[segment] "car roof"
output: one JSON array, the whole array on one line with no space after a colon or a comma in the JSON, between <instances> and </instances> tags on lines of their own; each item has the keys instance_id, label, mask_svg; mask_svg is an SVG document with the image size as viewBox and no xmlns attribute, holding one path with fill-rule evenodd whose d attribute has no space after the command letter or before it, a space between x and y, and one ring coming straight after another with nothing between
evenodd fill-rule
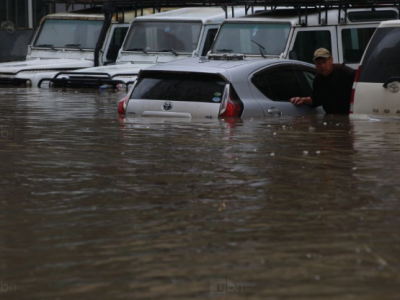
<instances>
[{"instance_id":1,"label":"car roof","mask_svg":"<svg viewBox=\"0 0 400 300\"><path fill-rule=\"evenodd\" d=\"M200 21L204 24L220 23L226 19L226 14L224 10L220 7L191 7L187 8L182 8L165 12L157 13L157 14L138 17L133 22L144 21L158 21L163 20L186 21ZM246 14L246 9L243 7L234 7L234 16L242 16ZM232 18L232 10L227 9L228 18Z\"/></svg>"},{"instance_id":2,"label":"car roof","mask_svg":"<svg viewBox=\"0 0 400 300\"><path fill-rule=\"evenodd\" d=\"M294 26L296 25L301 26L299 23L299 11L302 20L305 20L307 14L307 26L320 26L320 17L325 19L325 10L320 11L317 9L311 8L298 10L291 8L283 8L281 9L269 10L255 13L255 14L235 18L225 21L226 23L231 22L263 22L270 21L280 23L289 23ZM327 9L327 16L328 14L326 25L338 24L339 13L339 9L335 8ZM362 12L371 11L371 8L347 8L346 13ZM368 20L353 22L347 20L347 24L352 24L367 23L371 22L376 23L376 20ZM397 8L389 7L376 7L375 11L384 10L389 10L398 12ZM341 14L341 18L345 17L345 13L342 9Z\"/></svg>"},{"instance_id":3,"label":"car roof","mask_svg":"<svg viewBox=\"0 0 400 300\"><path fill-rule=\"evenodd\" d=\"M104 20L104 14L101 7L94 7L86 9L71 11L63 12L52 14L47 15L41 20L50 19L81 19L85 20L89 19L98 20ZM153 14L153 8L144 8L142 9L128 9L123 12L115 12L113 15L113 22L121 22L123 14L125 23L129 23L132 22L136 15L141 16L142 12L144 16ZM161 10L168 11L175 9L176 8L161 8Z\"/></svg>"},{"instance_id":4,"label":"car roof","mask_svg":"<svg viewBox=\"0 0 400 300\"><path fill-rule=\"evenodd\" d=\"M314 68L314 65L300 61L284 59L261 59L257 60L244 58L243 60L209 60L204 57L191 58L181 59L157 65L144 69L142 72L161 71L166 72L170 72L215 73L226 75L233 71L238 72L252 72L256 70L269 65L287 64L294 64L302 65Z\"/></svg>"},{"instance_id":5,"label":"car roof","mask_svg":"<svg viewBox=\"0 0 400 300\"><path fill-rule=\"evenodd\" d=\"M385 21L381 23L379 27L400 27L400 20L393 20L389 21Z\"/></svg>"},{"instance_id":6,"label":"car roof","mask_svg":"<svg viewBox=\"0 0 400 300\"><path fill-rule=\"evenodd\" d=\"M43 19L69 19L67 18L76 19L89 19L87 18L93 19L104 20L104 13L102 13L102 11L101 7L94 7L92 8L79 10L64 12L46 15Z\"/></svg>"}]
</instances>

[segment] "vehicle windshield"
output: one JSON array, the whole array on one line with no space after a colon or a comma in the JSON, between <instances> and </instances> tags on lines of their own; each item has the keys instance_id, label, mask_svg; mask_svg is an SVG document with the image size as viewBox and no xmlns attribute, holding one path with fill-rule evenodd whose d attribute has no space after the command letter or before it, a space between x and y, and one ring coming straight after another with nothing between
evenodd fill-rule
<instances>
[{"instance_id":1,"label":"vehicle windshield","mask_svg":"<svg viewBox=\"0 0 400 300\"><path fill-rule=\"evenodd\" d=\"M177 52L192 53L197 47L200 33L202 26L202 22L161 22L142 21L138 22L134 22L130 29L122 50L127 51L158 52Z\"/></svg>"},{"instance_id":2,"label":"vehicle windshield","mask_svg":"<svg viewBox=\"0 0 400 300\"><path fill-rule=\"evenodd\" d=\"M220 103L226 83L219 75L214 74L192 73L157 72L152 71L148 72L143 72L131 96L132 99L168 100L181 101L199 102Z\"/></svg>"},{"instance_id":3,"label":"vehicle windshield","mask_svg":"<svg viewBox=\"0 0 400 300\"><path fill-rule=\"evenodd\" d=\"M291 27L289 23L253 23L226 23L222 25L214 43L212 50L213 53L240 53L250 55L260 55L264 56L271 55L276 56L284 52L286 44Z\"/></svg>"},{"instance_id":4,"label":"vehicle windshield","mask_svg":"<svg viewBox=\"0 0 400 300\"><path fill-rule=\"evenodd\" d=\"M34 44L34 47L59 48L95 49L99 37L103 23L103 21L75 20L47 19L42 25L38 36Z\"/></svg>"},{"instance_id":5,"label":"vehicle windshield","mask_svg":"<svg viewBox=\"0 0 400 300\"><path fill-rule=\"evenodd\" d=\"M392 77L400 77L400 27L395 28L378 28L375 33L366 51L362 64L359 80L361 82L383 83Z\"/></svg>"}]
</instances>

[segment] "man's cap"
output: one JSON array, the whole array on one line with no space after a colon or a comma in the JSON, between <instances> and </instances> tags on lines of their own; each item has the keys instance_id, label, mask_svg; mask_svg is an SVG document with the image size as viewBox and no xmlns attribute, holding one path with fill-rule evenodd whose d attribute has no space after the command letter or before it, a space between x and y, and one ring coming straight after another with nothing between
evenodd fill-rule
<instances>
[{"instance_id":1,"label":"man's cap","mask_svg":"<svg viewBox=\"0 0 400 300\"><path fill-rule=\"evenodd\" d=\"M321 48L317 49L314 53L313 60L316 60L318 58L330 58L331 56L331 55L330 51L324 48Z\"/></svg>"}]
</instances>

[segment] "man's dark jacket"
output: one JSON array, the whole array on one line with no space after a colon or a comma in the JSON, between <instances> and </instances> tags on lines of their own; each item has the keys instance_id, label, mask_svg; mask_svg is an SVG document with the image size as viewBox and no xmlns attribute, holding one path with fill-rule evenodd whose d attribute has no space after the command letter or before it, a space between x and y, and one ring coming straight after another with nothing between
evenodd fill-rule
<instances>
[{"instance_id":1,"label":"man's dark jacket","mask_svg":"<svg viewBox=\"0 0 400 300\"><path fill-rule=\"evenodd\" d=\"M350 106L351 92L356 73L355 70L342 64L334 64L331 73L326 77L320 74L316 75L313 85L313 92L312 99L313 107L322 106L327 114L349 114Z\"/></svg>"}]
</instances>

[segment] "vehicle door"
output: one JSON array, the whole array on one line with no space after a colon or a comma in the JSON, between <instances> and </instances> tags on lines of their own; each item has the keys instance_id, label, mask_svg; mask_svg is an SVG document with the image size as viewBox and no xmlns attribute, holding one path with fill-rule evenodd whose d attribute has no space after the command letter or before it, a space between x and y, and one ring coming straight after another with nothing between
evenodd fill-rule
<instances>
[{"instance_id":1,"label":"vehicle door","mask_svg":"<svg viewBox=\"0 0 400 300\"><path fill-rule=\"evenodd\" d=\"M358 24L354 25L343 25L337 26L338 46L339 63L344 63L353 69L357 69L360 62L362 58L364 52L372 36L376 29L379 24Z\"/></svg>"},{"instance_id":2,"label":"vehicle door","mask_svg":"<svg viewBox=\"0 0 400 300\"><path fill-rule=\"evenodd\" d=\"M321 113L323 111L311 107L307 105L302 105L298 106L291 103L290 99L294 97L304 97L312 95L312 86L314 78L316 72L314 68L302 65L296 65L291 62L286 63L281 63L274 66L270 66L257 71L249 77L250 87L255 98L261 106L266 117L285 115L296 115Z\"/></svg>"},{"instance_id":3,"label":"vehicle door","mask_svg":"<svg viewBox=\"0 0 400 300\"><path fill-rule=\"evenodd\" d=\"M394 116L398 117L400 113L400 26L398 27L385 27L377 29L366 51L360 68L358 81L355 87L354 110L354 114L365 114L377 116Z\"/></svg>"},{"instance_id":4,"label":"vehicle door","mask_svg":"<svg viewBox=\"0 0 400 300\"><path fill-rule=\"evenodd\" d=\"M101 65L104 65L112 63L116 61L119 51L122 45L129 28L130 24L126 23L121 24L111 24L109 31L103 46L101 60Z\"/></svg>"},{"instance_id":5,"label":"vehicle door","mask_svg":"<svg viewBox=\"0 0 400 300\"><path fill-rule=\"evenodd\" d=\"M338 62L338 52L336 30L335 26L321 26L317 27L295 27L293 37L289 45L289 58L310 63L314 63L313 60L313 54L317 48L325 48L329 50L334 58L334 62Z\"/></svg>"}]
</instances>

